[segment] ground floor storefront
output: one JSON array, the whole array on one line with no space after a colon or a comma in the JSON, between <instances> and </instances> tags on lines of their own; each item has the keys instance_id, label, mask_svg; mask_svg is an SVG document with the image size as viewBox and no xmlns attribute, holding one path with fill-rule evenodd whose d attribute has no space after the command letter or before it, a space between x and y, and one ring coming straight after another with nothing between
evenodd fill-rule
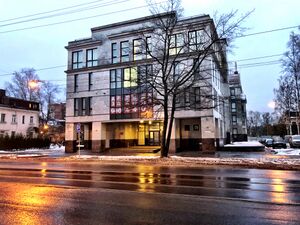
<instances>
[{"instance_id":1,"label":"ground floor storefront","mask_svg":"<svg viewBox=\"0 0 300 225\"><path fill-rule=\"evenodd\" d=\"M159 146L161 143L163 126L162 121L156 120L137 120L139 121L105 122L66 123L66 152L75 152L79 148L89 150L93 152L101 152L107 149L137 146ZM197 118L176 118L173 123L170 146L170 152L193 151L215 151L219 146L223 144L223 133L222 122L212 117L201 117Z\"/></svg>"}]
</instances>

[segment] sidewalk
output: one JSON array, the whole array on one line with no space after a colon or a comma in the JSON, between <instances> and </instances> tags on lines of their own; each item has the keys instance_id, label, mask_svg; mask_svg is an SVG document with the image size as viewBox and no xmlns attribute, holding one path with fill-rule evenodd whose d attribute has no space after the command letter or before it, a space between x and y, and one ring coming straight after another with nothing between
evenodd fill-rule
<instances>
[{"instance_id":1,"label":"sidewalk","mask_svg":"<svg viewBox=\"0 0 300 225\"><path fill-rule=\"evenodd\" d=\"M203 166L216 165L251 168L268 169L300 170L300 155L276 155L269 148L262 152L244 152L230 151L223 152L219 151L212 154L205 154L199 151L189 152L184 152L173 154L169 154L169 157L165 158L160 158L160 152L152 152L158 148L156 147L142 147L136 148L123 148L113 149L100 153L93 153L88 150L81 150L79 156L79 152L73 153L65 153L64 148L40 150L40 149L27 150L19 152L12 152L0 151L0 158L9 159L20 159L29 158L33 160L40 160L66 162L90 161L96 163L114 163L121 164L123 163L136 165L137 164L145 164L153 166L157 165L194 167L199 167Z\"/></svg>"}]
</instances>

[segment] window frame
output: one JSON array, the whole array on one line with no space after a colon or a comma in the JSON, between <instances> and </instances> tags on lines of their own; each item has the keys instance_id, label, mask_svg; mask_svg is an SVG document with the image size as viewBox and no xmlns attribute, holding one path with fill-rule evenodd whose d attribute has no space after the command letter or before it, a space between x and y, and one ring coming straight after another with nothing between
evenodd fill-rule
<instances>
[{"instance_id":1,"label":"window frame","mask_svg":"<svg viewBox=\"0 0 300 225\"><path fill-rule=\"evenodd\" d=\"M79 50L77 51L73 51L72 54L72 69L79 69L84 67L83 58L83 50Z\"/></svg>"},{"instance_id":2,"label":"window frame","mask_svg":"<svg viewBox=\"0 0 300 225\"><path fill-rule=\"evenodd\" d=\"M111 43L111 62L112 64L117 63L119 63L118 50L118 46L116 42L112 42L114 43Z\"/></svg>"},{"instance_id":3,"label":"window frame","mask_svg":"<svg viewBox=\"0 0 300 225\"><path fill-rule=\"evenodd\" d=\"M87 67L91 67L99 65L98 64L98 54L97 50L99 49L96 48L90 48L92 49L87 49L86 52L86 63ZM91 59L90 59L89 55L90 57L89 53L91 52Z\"/></svg>"},{"instance_id":4,"label":"window frame","mask_svg":"<svg viewBox=\"0 0 300 225\"><path fill-rule=\"evenodd\" d=\"M129 62L130 60L130 47L129 40L125 40L127 41L121 41L120 44L120 54L121 62ZM127 46L124 47L125 43ZM127 52L127 53L124 52L128 51Z\"/></svg>"}]
</instances>

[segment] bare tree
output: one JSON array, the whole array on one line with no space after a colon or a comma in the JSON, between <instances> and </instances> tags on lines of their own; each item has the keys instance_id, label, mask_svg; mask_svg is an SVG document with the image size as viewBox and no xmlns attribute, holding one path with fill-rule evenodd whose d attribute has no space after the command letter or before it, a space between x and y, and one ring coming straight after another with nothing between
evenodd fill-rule
<instances>
[{"instance_id":1,"label":"bare tree","mask_svg":"<svg viewBox=\"0 0 300 225\"><path fill-rule=\"evenodd\" d=\"M299 135L299 123L300 101L300 34L295 34L293 31L290 35L290 39L287 44L288 50L284 55L284 57L282 60L283 75L279 78L279 85L278 89L274 89L276 106L276 110L282 114L286 121L286 124L291 124L291 113L296 113L296 117L297 129Z\"/></svg>"},{"instance_id":2,"label":"bare tree","mask_svg":"<svg viewBox=\"0 0 300 225\"><path fill-rule=\"evenodd\" d=\"M248 134L251 136L256 136L256 137L261 135L261 132L259 130L262 124L262 120L261 113L257 111L249 111L247 114L247 118Z\"/></svg>"},{"instance_id":3,"label":"bare tree","mask_svg":"<svg viewBox=\"0 0 300 225\"><path fill-rule=\"evenodd\" d=\"M151 23L145 26L145 31L141 37L142 45L149 61L153 65L150 69L145 67L144 71L140 71L138 79L143 90L152 96L153 111L157 113L158 117L163 118L163 124L161 144L161 157L168 157L172 129L175 113L175 111L188 106L182 102L188 100L189 106L196 110L200 110L211 109L217 107L221 109L224 104L224 100L213 90L211 79L215 71L218 71L219 77L214 77L222 83L227 83L226 38L231 42L243 29L240 23L250 14L237 18L237 11L232 12L219 16L215 24L213 20L208 16L204 16L203 25L199 30L199 24L195 25L192 22L187 25L181 19L183 10L180 0L169 0L165 3L155 4L151 1L148 1L150 8L150 12L155 16ZM217 65L212 70L212 64Z\"/></svg>"},{"instance_id":4,"label":"bare tree","mask_svg":"<svg viewBox=\"0 0 300 225\"><path fill-rule=\"evenodd\" d=\"M11 82L6 82L5 87L6 85L6 90L8 95L14 97L26 100L35 101L39 101L39 95L38 91L34 90L29 87L29 82L32 80L38 80L39 78L34 69L32 68L24 68L19 71L20 72L15 72L13 73L13 77Z\"/></svg>"},{"instance_id":5,"label":"bare tree","mask_svg":"<svg viewBox=\"0 0 300 225\"><path fill-rule=\"evenodd\" d=\"M40 103L40 115L43 120L48 121L50 118L50 104L57 102L57 97L60 91L58 86L48 81L44 81L40 80L34 69L30 68L30 69L25 68L20 70L22 71L12 73L14 74L11 82L6 82L6 90L9 96L31 101L35 101ZM29 82L36 82L37 87L30 87Z\"/></svg>"}]
</instances>

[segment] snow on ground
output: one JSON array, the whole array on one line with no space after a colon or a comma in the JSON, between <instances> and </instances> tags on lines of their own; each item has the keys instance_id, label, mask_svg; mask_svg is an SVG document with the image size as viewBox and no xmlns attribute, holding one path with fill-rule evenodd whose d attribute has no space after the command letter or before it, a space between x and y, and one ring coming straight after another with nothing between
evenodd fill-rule
<instances>
[{"instance_id":1,"label":"snow on ground","mask_svg":"<svg viewBox=\"0 0 300 225\"><path fill-rule=\"evenodd\" d=\"M237 147L250 146L248 147L255 146L263 146L260 142L256 141L249 141L247 142L234 142L231 144L227 144L224 146L232 146Z\"/></svg>"},{"instance_id":2,"label":"snow on ground","mask_svg":"<svg viewBox=\"0 0 300 225\"><path fill-rule=\"evenodd\" d=\"M291 155L289 156L295 155L299 156L300 154L300 149L286 148L288 149L273 149L272 152L277 155Z\"/></svg>"}]
</instances>

